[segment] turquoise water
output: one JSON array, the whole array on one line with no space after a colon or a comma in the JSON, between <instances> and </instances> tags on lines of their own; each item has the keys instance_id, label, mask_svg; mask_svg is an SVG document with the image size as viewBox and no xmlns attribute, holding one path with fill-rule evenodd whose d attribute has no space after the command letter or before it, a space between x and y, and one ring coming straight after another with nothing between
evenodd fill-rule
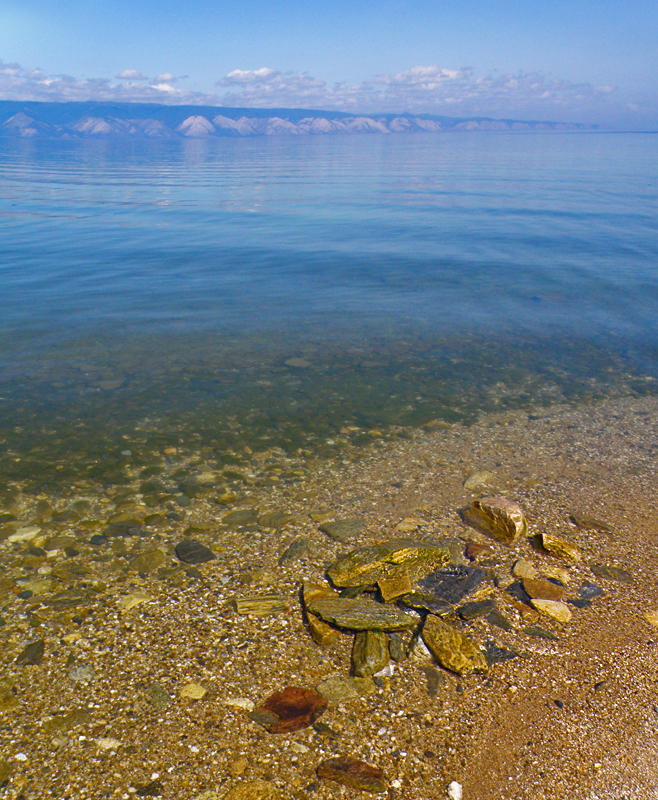
<instances>
[{"instance_id":1,"label":"turquoise water","mask_svg":"<svg viewBox=\"0 0 658 800\"><path fill-rule=\"evenodd\" d=\"M0 478L41 487L78 480L84 462L86 479L121 482L117 454L127 439L137 454L168 445L210 448L218 457L244 446L312 447L331 455L330 437L346 425L359 428L359 436L432 420L471 421L481 412L622 393L652 392L658 364L658 137L648 134L524 134L465 134L128 143L105 141L0 141Z\"/></svg>"}]
</instances>

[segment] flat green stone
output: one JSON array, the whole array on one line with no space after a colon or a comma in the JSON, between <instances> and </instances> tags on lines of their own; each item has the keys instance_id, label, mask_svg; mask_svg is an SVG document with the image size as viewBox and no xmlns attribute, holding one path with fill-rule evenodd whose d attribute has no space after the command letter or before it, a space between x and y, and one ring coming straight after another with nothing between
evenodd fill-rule
<instances>
[{"instance_id":1,"label":"flat green stone","mask_svg":"<svg viewBox=\"0 0 658 800\"><path fill-rule=\"evenodd\" d=\"M423 628L422 637L426 645L440 664L450 670L461 675L466 675L487 669L486 658L480 649L460 631L447 624L437 616L429 615Z\"/></svg>"},{"instance_id":2,"label":"flat green stone","mask_svg":"<svg viewBox=\"0 0 658 800\"><path fill-rule=\"evenodd\" d=\"M232 602L233 606L238 613L246 615L263 616L286 610L290 605L289 598L277 595L264 595L262 596L247 596L239 598L235 598Z\"/></svg>"},{"instance_id":3,"label":"flat green stone","mask_svg":"<svg viewBox=\"0 0 658 800\"><path fill-rule=\"evenodd\" d=\"M399 630L408 629L416 626L418 622L417 616L406 613L395 607L360 598L353 599L345 598L327 598L319 597L312 600L307 606L309 611L324 620L340 627L352 630Z\"/></svg>"},{"instance_id":4,"label":"flat green stone","mask_svg":"<svg viewBox=\"0 0 658 800\"><path fill-rule=\"evenodd\" d=\"M431 564L446 564L453 559L452 548L447 543L435 544L422 540L407 538L397 538L381 544L356 549L337 560L329 569L327 573L334 585L341 587L355 587L373 584L380 580L396 577L412 570L417 566Z\"/></svg>"}]
</instances>

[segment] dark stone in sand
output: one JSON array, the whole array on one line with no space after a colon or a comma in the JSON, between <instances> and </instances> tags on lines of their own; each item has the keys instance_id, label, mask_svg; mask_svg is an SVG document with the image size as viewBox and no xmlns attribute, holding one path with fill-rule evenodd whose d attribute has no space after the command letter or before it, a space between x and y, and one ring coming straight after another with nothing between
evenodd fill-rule
<instances>
[{"instance_id":1,"label":"dark stone in sand","mask_svg":"<svg viewBox=\"0 0 658 800\"><path fill-rule=\"evenodd\" d=\"M279 559L279 564L281 565L302 559L318 557L320 553L319 549L309 538L299 538L294 540L282 554Z\"/></svg>"},{"instance_id":2,"label":"dark stone in sand","mask_svg":"<svg viewBox=\"0 0 658 800\"><path fill-rule=\"evenodd\" d=\"M342 756L334 759L328 759L320 763L317 770L318 777L334 781L351 788L371 793L382 793L386 791L386 784L383 773L379 768L357 759L347 756Z\"/></svg>"},{"instance_id":3,"label":"dark stone in sand","mask_svg":"<svg viewBox=\"0 0 658 800\"><path fill-rule=\"evenodd\" d=\"M43 639L39 639L29 643L17 657L14 662L20 665L38 665L42 662L44 653L45 643Z\"/></svg>"},{"instance_id":4,"label":"dark stone in sand","mask_svg":"<svg viewBox=\"0 0 658 800\"><path fill-rule=\"evenodd\" d=\"M160 684L154 683L147 688L146 693L149 700L157 711L162 711L172 703L172 697Z\"/></svg>"},{"instance_id":5,"label":"dark stone in sand","mask_svg":"<svg viewBox=\"0 0 658 800\"><path fill-rule=\"evenodd\" d=\"M591 600L595 598L603 596L606 593L601 588L594 584L590 582L586 581L579 589L579 595L582 599L587 600Z\"/></svg>"},{"instance_id":6,"label":"dark stone in sand","mask_svg":"<svg viewBox=\"0 0 658 800\"><path fill-rule=\"evenodd\" d=\"M336 731L324 722L320 721L313 724L313 729L321 736L327 739L333 740L337 740L341 737L341 733Z\"/></svg>"},{"instance_id":7,"label":"dark stone in sand","mask_svg":"<svg viewBox=\"0 0 658 800\"><path fill-rule=\"evenodd\" d=\"M507 618L497 609L495 609L489 613L486 618L489 623L505 631L511 631L513 627Z\"/></svg>"},{"instance_id":8,"label":"dark stone in sand","mask_svg":"<svg viewBox=\"0 0 658 800\"><path fill-rule=\"evenodd\" d=\"M154 780L147 784L137 787L136 796L141 797L163 797L164 789L162 782L158 780Z\"/></svg>"},{"instance_id":9,"label":"dark stone in sand","mask_svg":"<svg viewBox=\"0 0 658 800\"><path fill-rule=\"evenodd\" d=\"M249 715L255 721L262 725L271 733L286 733L296 731L311 725L324 713L328 704L326 699L316 691L298 687L286 687L283 691L274 693L264 701L265 702Z\"/></svg>"},{"instance_id":10,"label":"dark stone in sand","mask_svg":"<svg viewBox=\"0 0 658 800\"><path fill-rule=\"evenodd\" d=\"M435 697L438 695L439 689L445 682L445 677L434 666L424 665L420 667L427 680L427 692L430 697Z\"/></svg>"},{"instance_id":11,"label":"dark stone in sand","mask_svg":"<svg viewBox=\"0 0 658 800\"><path fill-rule=\"evenodd\" d=\"M408 650L406 643L399 635L393 632L389 634L389 652L392 660L397 663L401 663L407 658Z\"/></svg>"},{"instance_id":12,"label":"dark stone in sand","mask_svg":"<svg viewBox=\"0 0 658 800\"><path fill-rule=\"evenodd\" d=\"M613 533L612 527L607 523L587 515L574 512L570 515L570 519L577 528L581 530L594 530L600 533L611 534Z\"/></svg>"},{"instance_id":13,"label":"dark stone in sand","mask_svg":"<svg viewBox=\"0 0 658 800\"><path fill-rule=\"evenodd\" d=\"M465 557L472 561L476 560L479 555L490 552L490 547L485 544L474 542L467 542L465 547L464 552Z\"/></svg>"},{"instance_id":14,"label":"dark stone in sand","mask_svg":"<svg viewBox=\"0 0 658 800\"><path fill-rule=\"evenodd\" d=\"M320 530L332 539L341 543L349 542L366 524L365 520L360 518L346 518L324 523L320 526Z\"/></svg>"},{"instance_id":15,"label":"dark stone in sand","mask_svg":"<svg viewBox=\"0 0 658 800\"><path fill-rule=\"evenodd\" d=\"M595 564L590 566L592 573L598 577L609 580L631 584L633 581L632 575L627 571L619 568L607 565Z\"/></svg>"},{"instance_id":16,"label":"dark stone in sand","mask_svg":"<svg viewBox=\"0 0 658 800\"><path fill-rule=\"evenodd\" d=\"M490 640L485 643L484 655L488 665L490 666L497 663L500 663L517 658L519 654L514 651L499 646L493 641Z\"/></svg>"},{"instance_id":17,"label":"dark stone in sand","mask_svg":"<svg viewBox=\"0 0 658 800\"><path fill-rule=\"evenodd\" d=\"M243 509L231 512L222 519L223 523L231 526L238 527L255 524L257 521L256 515L252 509Z\"/></svg>"},{"instance_id":18,"label":"dark stone in sand","mask_svg":"<svg viewBox=\"0 0 658 800\"><path fill-rule=\"evenodd\" d=\"M208 548L196 540L188 539L184 539L175 547L175 551L178 558L185 563L194 564L206 563L216 558L214 553Z\"/></svg>"},{"instance_id":19,"label":"dark stone in sand","mask_svg":"<svg viewBox=\"0 0 658 800\"><path fill-rule=\"evenodd\" d=\"M437 570L431 573L418 583L428 593L451 604L457 604L466 596L480 585L487 577L484 571L474 567L457 565Z\"/></svg>"},{"instance_id":20,"label":"dark stone in sand","mask_svg":"<svg viewBox=\"0 0 658 800\"><path fill-rule=\"evenodd\" d=\"M453 614L454 610L451 604L430 594L414 592L404 596L398 602L404 607L428 611L439 616L448 616Z\"/></svg>"},{"instance_id":21,"label":"dark stone in sand","mask_svg":"<svg viewBox=\"0 0 658 800\"><path fill-rule=\"evenodd\" d=\"M104 535L100 534L95 534L89 538L89 543L95 546L100 546L104 545L108 543L108 539Z\"/></svg>"},{"instance_id":22,"label":"dark stone in sand","mask_svg":"<svg viewBox=\"0 0 658 800\"><path fill-rule=\"evenodd\" d=\"M529 625L524 630L525 634L531 637L536 638L540 638L551 641L558 641L559 637L555 634L537 625Z\"/></svg>"},{"instance_id":23,"label":"dark stone in sand","mask_svg":"<svg viewBox=\"0 0 658 800\"><path fill-rule=\"evenodd\" d=\"M496 609L495 601L491 598L478 601L472 601L466 603L457 609L457 613L464 621L470 621L490 613Z\"/></svg>"},{"instance_id":24,"label":"dark stone in sand","mask_svg":"<svg viewBox=\"0 0 658 800\"><path fill-rule=\"evenodd\" d=\"M523 584L519 581L514 581L506 590L507 593L516 600L526 604L526 605L530 605L531 598L523 588Z\"/></svg>"},{"instance_id":25,"label":"dark stone in sand","mask_svg":"<svg viewBox=\"0 0 658 800\"><path fill-rule=\"evenodd\" d=\"M114 536L127 538L131 537L144 535L145 532L143 526L138 521L131 521L133 522L117 523L112 523L105 529L104 534L107 537Z\"/></svg>"}]
</instances>

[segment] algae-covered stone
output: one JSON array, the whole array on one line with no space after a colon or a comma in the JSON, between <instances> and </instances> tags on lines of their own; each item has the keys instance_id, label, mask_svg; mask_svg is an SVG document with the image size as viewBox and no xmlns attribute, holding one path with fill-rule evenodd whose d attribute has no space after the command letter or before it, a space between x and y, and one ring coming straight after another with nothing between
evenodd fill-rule
<instances>
[{"instance_id":1,"label":"algae-covered stone","mask_svg":"<svg viewBox=\"0 0 658 800\"><path fill-rule=\"evenodd\" d=\"M387 603L408 594L412 592L412 584L409 576L406 572L395 576L387 578L383 578L378 581L378 586L383 600Z\"/></svg>"},{"instance_id":2,"label":"algae-covered stone","mask_svg":"<svg viewBox=\"0 0 658 800\"><path fill-rule=\"evenodd\" d=\"M365 630L356 633L352 651L352 662L354 675L361 677L371 676L380 671L389 662L389 655L387 635L380 631Z\"/></svg>"},{"instance_id":3,"label":"algae-covered stone","mask_svg":"<svg viewBox=\"0 0 658 800\"><path fill-rule=\"evenodd\" d=\"M245 596L233 599L232 604L235 610L240 614L258 616L265 616L273 613L277 613L288 609L290 605L289 598L278 595L264 595L260 596Z\"/></svg>"},{"instance_id":4,"label":"algae-covered stone","mask_svg":"<svg viewBox=\"0 0 658 800\"><path fill-rule=\"evenodd\" d=\"M337 560L328 570L328 576L335 585L341 587L355 587L373 584L382 579L392 578L405 573L420 565L429 564L444 564L450 562L455 555L447 543L435 544L423 540L408 538L397 538L383 543L356 549Z\"/></svg>"},{"instance_id":5,"label":"algae-covered stone","mask_svg":"<svg viewBox=\"0 0 658 800\"><path fill-rule=\"evenodd\" d=\"M165 559L164 553L160 550L156 549L152 549L139 554L130 560L130 568L140 573L149 573L161 566Z\"/></svg>"},{"instance_id":6,"label":"algae-covered stone","mask_svg":"<svg viewBox=\"0 0 658 800\"><path fill-rule=\"evenodd\" d=\"M340 637L340 633L330 625L308 610L308 605L313 599L317 599L323 597L336 598L338 595L326 585L317 584L309 582L305 582L303 589L303 599L306 612L306 618L312 636L315 642L324 647L332 647L336 645Z\"/></svg>"},{"instance_id":7,"label":"algae-covered stone","mask_svg":"<svg viewBox=\"0 0 658 800\"><path fill-rule=\"evenodd\" d=\"M532 599L531 603L540 613L562 623L568 623L572 618L572 613L566 604L561 602L543 599Z\"/></svg>"},{"instance_id":8,"label":"algae-covered stone","mask_svg":"<svg viewBox=\"0 0 658 800\"><path fill-rule=\"evenodd\" d=\"M487 669L486 658L480 649L460 631L446 623L437 616L429 615L422 630L422 638L429 649L440 664L446 668L461 675L466 675Z\"/></svg>"},{"instance_id":9,"label":"algae-covered stone","mask_svg":"<svg viewBox=\"0 0 658 800\"><path fill-rule=\"evenodd\" d=\"M527 522L523 510L520 505L505 498L495 497L486 497L473 501L464 512L464 521L471 526L485 531L497 540L510 545L514 543L527 532Z\"/></svg>"},{"instance_id":10,"label":"algae-covered stone","mask_svg":"<svg viewBox=\"0 0 658 800\"><path fill-rule=\"evenodd\" d=\"M339 598L318 598L311 601L307 607L309 611L324 620L340 627L352 630L401 630L414 627L418 621L418 616L407 613L393 606L377 603L371 600L356 598Z\"/></svg>"},{"instance_id":11,"label":"algae-covered stone","mask_svg":"<svg viewBox=\"0 0 658 800\"><path fill-rule=\"evenodd\" d=\"M551 555L573 561L579 561L582 557L582 553L578 547L573 544L548 533L542 533L540 537L542 547Z\"/></svg>"}]
</instances>

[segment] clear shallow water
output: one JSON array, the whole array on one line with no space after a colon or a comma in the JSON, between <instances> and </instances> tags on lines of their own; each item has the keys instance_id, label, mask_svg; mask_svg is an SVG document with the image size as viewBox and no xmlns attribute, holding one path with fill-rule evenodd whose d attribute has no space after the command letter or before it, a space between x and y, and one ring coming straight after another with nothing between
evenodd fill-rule
<instances>
[{"instance_id":1,"label":"clear shallow water","mask_svg":"<svg viewBox=\"0 0 658 800\"><path fill-rule=\"evenodd\" d=\"M120 481L114 455L127 439L137 451L167 444L210 447L217 454L254 444L326 447L326 441L346 424L368 429L440 419L471 419L481 411L610 393L651 391L658 360L658 137L650 135L420 135L199 141L164 143L1 141L0 146L0 385L2 404L0 472L5 479L32 480L35 486L79 479L81 463L99 462L91 477ZM308 366L285 365L290 358L304 358Z\"/></svg>"}]
</instances>

